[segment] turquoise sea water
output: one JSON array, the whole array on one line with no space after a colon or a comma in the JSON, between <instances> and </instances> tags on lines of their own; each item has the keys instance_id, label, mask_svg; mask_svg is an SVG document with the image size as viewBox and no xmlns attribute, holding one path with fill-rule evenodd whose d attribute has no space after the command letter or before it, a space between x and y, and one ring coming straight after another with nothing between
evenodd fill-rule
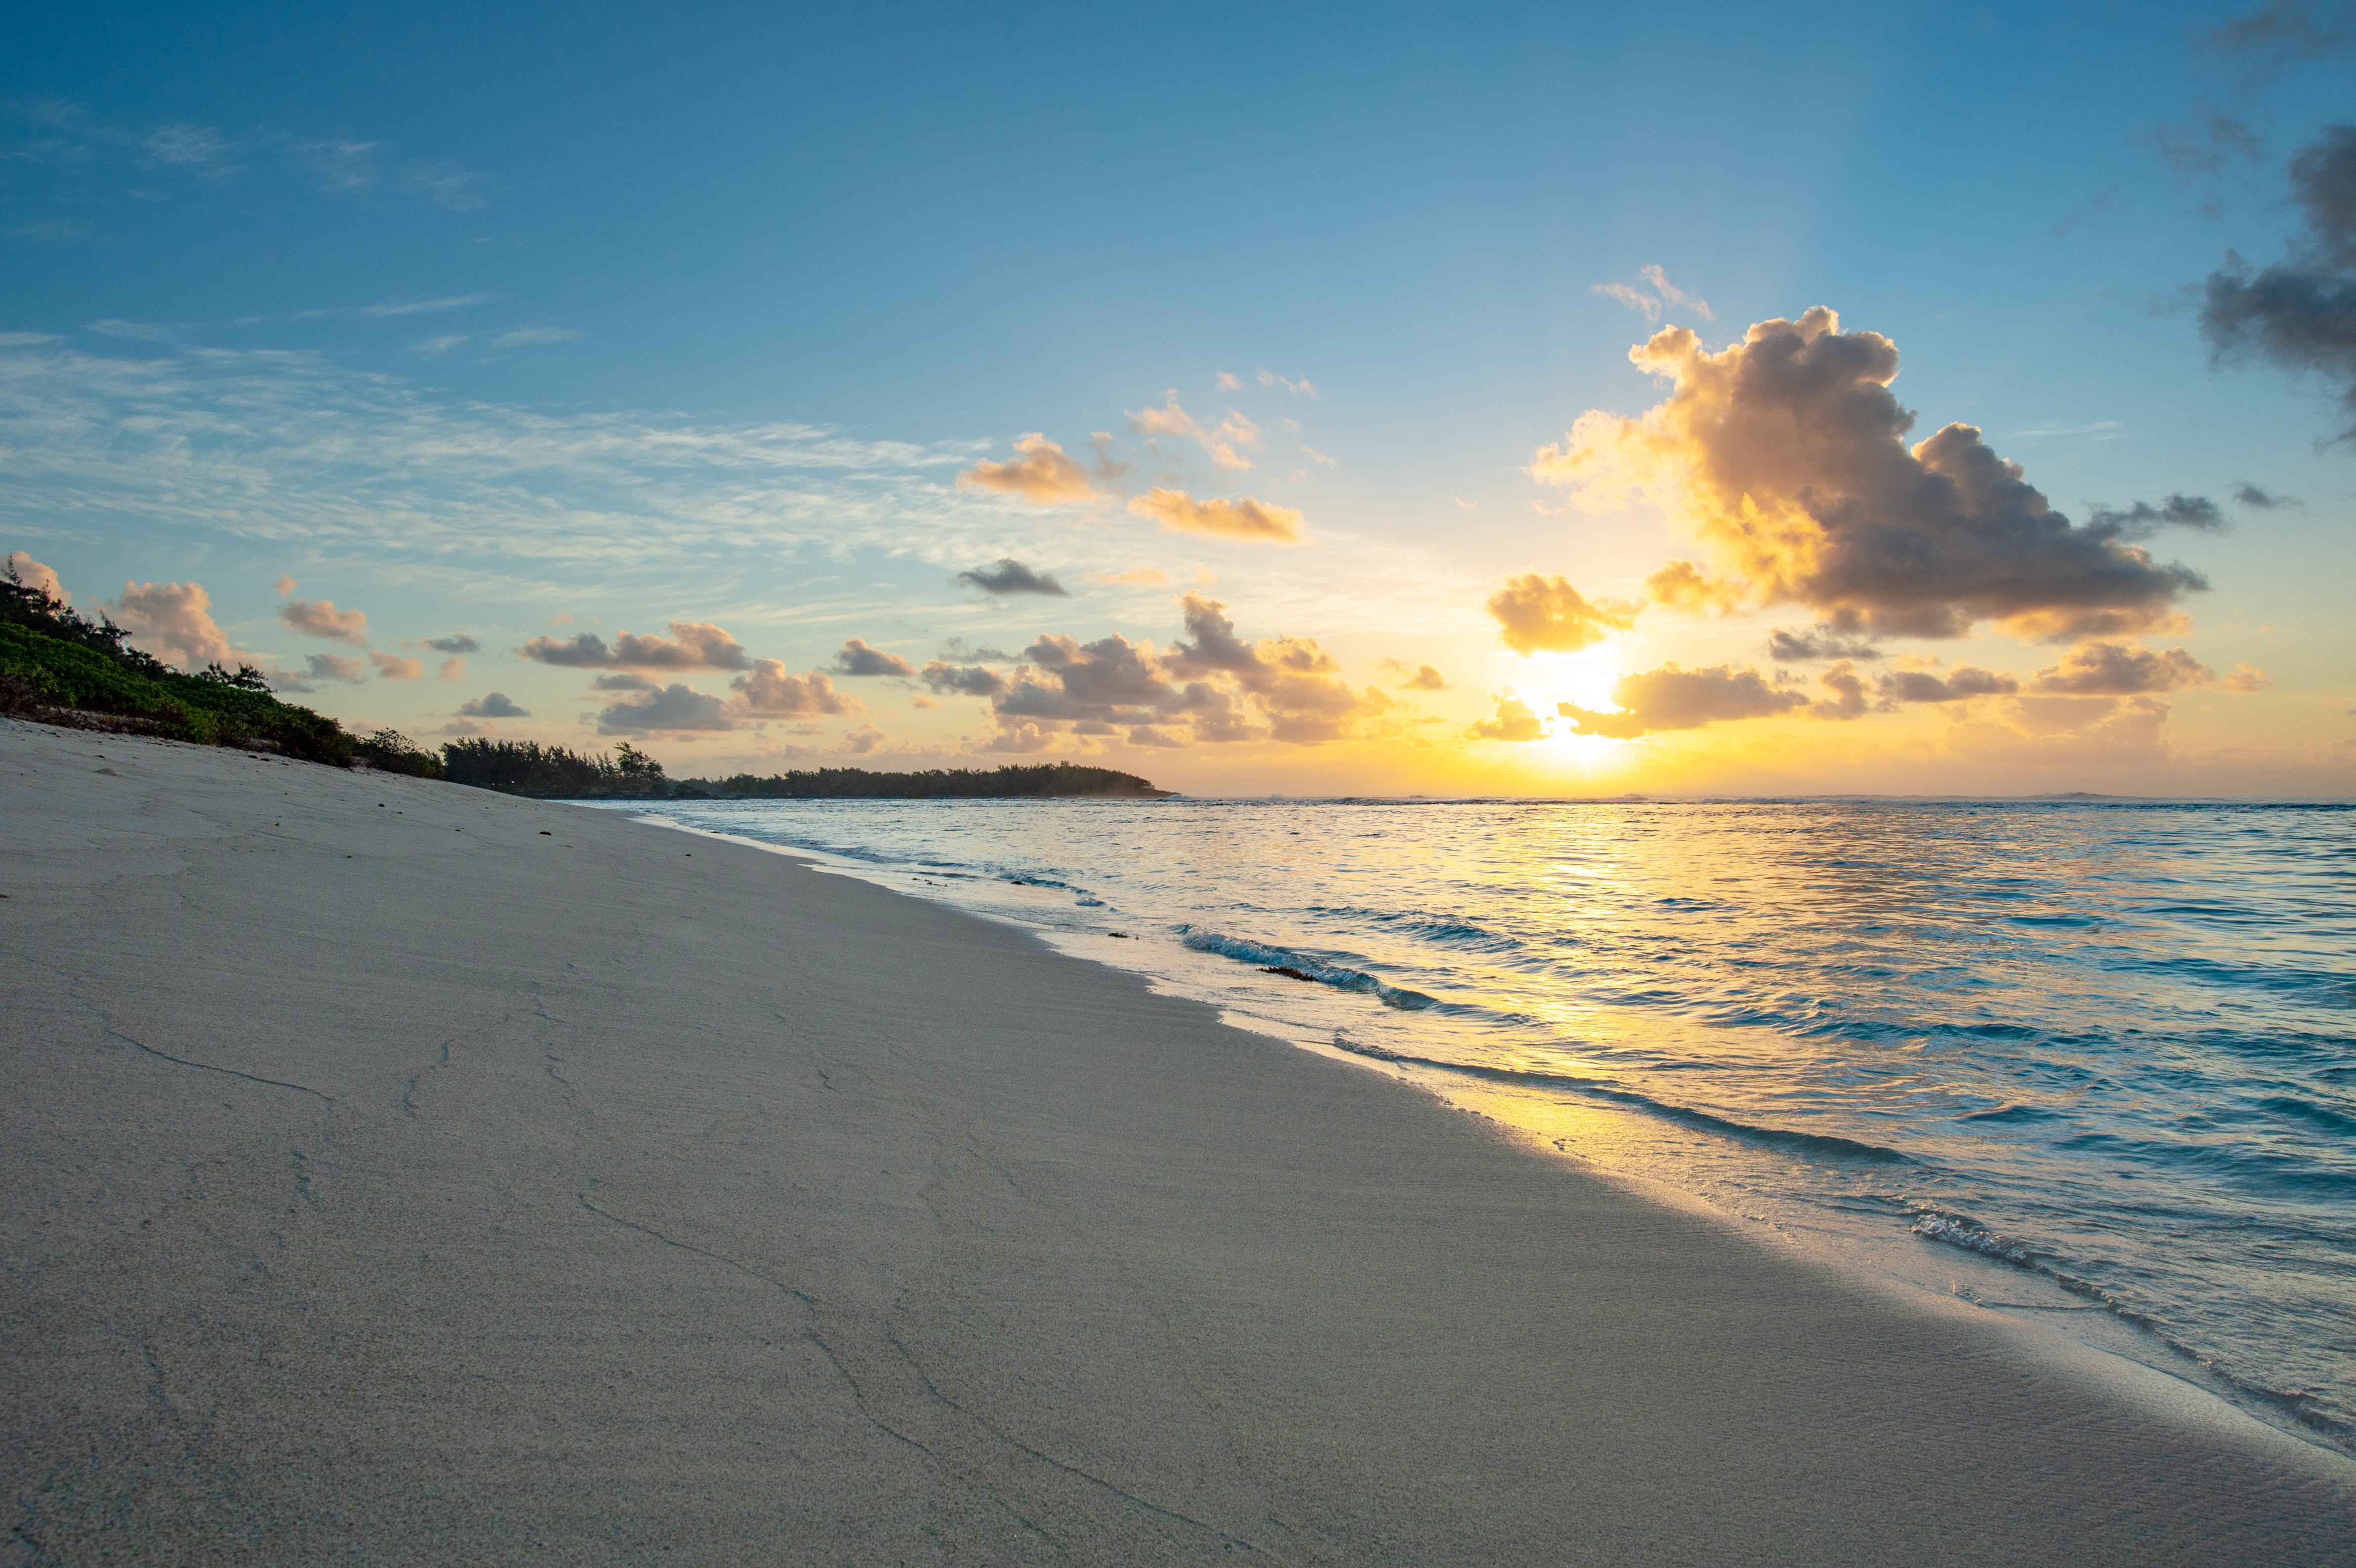
<instances>
[{"instance_id":1,"label":"turquoise sea water","mask_svg":"<svg viewBox=\"0 0 2356 1568\"><path fill-rule=\"evenodd\" d=\"M641 806L679 824L816 853L833 867L1040 931L1063 948L1137 968L1265 1029L1519 1104L1569 1152L1683 1188L1733 1213L1869 1249L1910 1277L2052 1315L2083 1314L2145 1347L2144 1360L2224 1390L2284 1425L2356 1451L2356 810L2336 805L1835 801L1638 804L1176 801L1149 802L741 802Z\"/></svg>"}]
</instances>

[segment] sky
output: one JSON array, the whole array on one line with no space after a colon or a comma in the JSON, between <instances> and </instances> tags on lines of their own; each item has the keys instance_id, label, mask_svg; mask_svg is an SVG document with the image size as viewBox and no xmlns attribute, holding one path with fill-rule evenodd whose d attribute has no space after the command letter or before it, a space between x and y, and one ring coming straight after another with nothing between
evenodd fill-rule
<instances>
[{"instance_id":1,"label":"sky","mask_svg":"<svg viewBox=\"0 0 2356 1568\"><path fill-rule=\"evenodd\" d=\"M285 694L358 728L648 749L678 775L1083 760L1199 795L2117 794L2343 797L2356 793L2356 5L1196 7L365 6L57 6L16 20L0 64L0 554L177 664L253 663Z\"/></svg>"}]
</instances>

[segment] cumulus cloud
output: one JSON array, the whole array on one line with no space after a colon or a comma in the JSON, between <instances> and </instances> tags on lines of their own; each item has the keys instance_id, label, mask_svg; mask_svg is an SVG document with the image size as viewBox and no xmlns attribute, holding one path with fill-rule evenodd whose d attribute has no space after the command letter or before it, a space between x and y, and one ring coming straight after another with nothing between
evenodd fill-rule
<instances>
[{"instance_id":1,"label":"cumulus cloud","mask_svg":"<svg viewBox=\"0 0 2356 1568\"><path fill-rule=\"evenodd\" d=\"M2292 192L2304 212L2307 231L2285 260L2254 273L2234 253L2204 283L2201 319L2204 336L2219 361L2260 359L2297 375L2312 375L2335 387L2351 420L2356 420L2356 124L2330 125L2290 161ZM2356 422L2350 423L2337 439L2356 442Z\"/></svg>"},{"instance_id":2,"label":"cumulus cloud","mask_svg":"<svg viewBox=\"0 0 2356 1568\"><path fill-rule=\"evenodd\" d=\"M367 615L359 610L338 610L331 600L311 601L294 599L279 606L278 620L289 628L307 635L364 646L367 640Z\"/></svg>"},{"instance_id":3,"label":"cumulus cloud","mask_svg":"<svg viewBox=\"0 0 2356 1568\"><path fill-rule=\"evenodd\" d=\"M800 676L789 674L780 660L758 659L749 673L736 677L730 683L744 711L757 718L843 715L861 712L862 706L856 698L837 691L829 674L815 669Z\"/></svg>"},{"instance_id":4,"label":"cumulus cloud","mask_svg":"<svg viewBox=\"0 0 2356 1568\"><path fill-rule=\"evenodd\" d=\"M855 755L863 755L873 752L888 739L884 731L871 724L846 733L841 743L844 751Z\"/></svg>"},{"instance_id":5,"label":"cumulus cloud","mask_svg":"<svg viewBox=\"0 0 2356 1568\"><path fill-rule=\"evenodd\" d=\"M1615 683L1611 695L1622 712L1600 712L1565 702L1558 705L1559 715L1571 720L1576 733L1627 740L1656 731L1691 730L1719 721L1780 715L1806 705L1808 699L1802 693L1772 686L1757 670L1719 666L1688 670L1671 663L1655 670L1625 676Z\"/></svg>"},{"instance_id":6,"label":"cumulus cloud","mask_svg":"<svg viewBox=\"0 0 2356 1568\"><path fill-rule=\"evenodd\" d=\"M230 665L236 661L230 644L209 614L209 595L198 582L126 582L119 600L106 611L114 623L130 634L130 645L157 657L192 670L214 664Z\"/></svg>"},{"instance_id":7,"label":"cumulus cloud","mask_svg":"<svg viewBox=\"0 0 2356 1568\"><path fill-rule=\"evenodd\" d=\"M2115 527L2072 525L1971 426L1954 422L1911 447L1903 440L1916 420L1889 390L1900 366L1896 345L1875 332L1842 333L1834 312L1816 306L1799 319L1757 322L1741 340L1713 355L1689 328L1666 328L1631 352L1637 366L1674 382L1669 398L1635 420L1590 411L1561 443L1539 449L1528 470L1536 479L1571 487L1587 505L1617 505L1649 497L1681 516L1716 552L1721 577L1751 603L1805 604L1843 633L1950 637L1991 620L2019 635L2055 640L2158 628L2176 623L2178 600L2208 585L2188 567L2157 562Z\"/></svg>"},{"instance_id":8,"label":"cumulus cloud","mask_svg":"<svg viewBox=\"0 0 2356 1568\"><path fill-rule=\"evenodd\" d=\"M461 717L483 719L527 718L530 713L501 691L493 690L477 699L470 699L461 704L456 710Z\"/></svg>"},{"instance_id":9,"label":"cumulus cloud","mask_svg":"<svg viewBox=\"0 0 2356 1568\"><path fill-rule=\"evenodd\" d=\"M1183 491L1158 486L1129 502L1128 508L1132 515L1159 521L1168 530L1248 540L1292 543L1301 541L1305 521L1300 511L1245 496L1231 500L1217 498L1199 500Z\"/></svg>"},{"instance_id":10,"label":"cumulus cloud","mask_svg":"<svg viewBox=\"0 0 2356 1568\"><path fill-rule=\"evenodd\" d=\"M450 655L470 655L480 651L481 644L473 636L461 634L444 637L425 639L423 645L434 651Z\"/></svg>"},{"instance_id":11,"label":"cumulus cloud","mask_svg":"<svg viewBox=\"0 0 2356 1568\"><path fill-rule=\"evenodd\" d=\"M662 732L680 733L725 731L735 727L720 698L697 691L683 684L674 683L657 690L620 699L599 713L598 732L608 735L633 735Z\"/></svg>"},{"instance_id":12,"label":"cumulus cloud","mask_svg":"<svg viewBox=\"0 0 2356 1568\"><path fill-rule=\"evenodd\" d=\"M1514 651L1526 655L1542 651L1574 652L1601 643L1611 631L1630 629L1634 622L1639 607L1608 600L1590 603L1560 575L1548 579L1532 571L1511 579L1490 597L1485 607L1499 624L1502 639Z\"/></svg>"},{"instance_id":13,"label":"cumulus cloud","mask_svg":"<svg viewBox=\"0 0 2356 1568\"><path fill-rule=\"evenodd\" d=\"M2039 692L2076 695L2130 696L2214 684L2215 673L2181 647L2161 651L2105 641L2094 641L2071 648L2057 666L2038 672L2033 684Z\"/></svg>"},{"instance_id":14,"label":"cumulus cloud","mask_svg":"<svg viewBox=\"0 0 2356 1568\"><path fill-rule=\"evenodd\" d=\"M1500 695L1497 699L1496 712L1493 719L1476 721L1464 731L1468 739L1512 742L1534 741L1543 737L1543 721L1522 699L1510 695Z\"/></svg>"},{"instance_id":15,"label":"cumulus cloud","mask_svg":"<svg viewBox=\"0 0 2356 1568\"><path fill-rule=\"evenodd\" d=\"M1291 744L1317 744L1379 730L1395 705L1376 688L1355 689L1339 677L1337 663L1313 640L1283 635L1251 641L1238 635L1222 603L1191 592L1180 600L1187 636L1164 653L1115 634L1086 644L1068 636L1044 634L1028 647L1012 677L936 664L926 672L935 689L988 693L1001 733L992 749L1037 750L1061 733L1107 736L1148 731L1163 741L1215 743L1267 738Z\"/></svg>"},{"instance_id":16,"label":"cumulus cloud","mask_svg":"<svg viewBox=\"0 0 2356 1568\"><path fill-rule=\"evenodd\" d=\"M871 646L861 638L851 638L833 656L832 662L835 672L849 677L913 677L916 671L905 657Z\"/></svg>"},{"instance_id":17,"label":"cumulus cloud","mask_svg":"<svg viewBox=\"0 0 2356 1568\"><path fill-rule=\"evenodd\" d=\"M994 595L1036 594L1045 596L1067 596L1066 591L1051 573L1039 572L1007 556L987 568L969 569L956 574L956 581Z\"/></svg>"},{"instance_id":18,"label":"cumulus cloud","mask_svg":"<svg viewBox=\"0 0 2356 1568\"><path fill-rule=\"evenodd\" d=\"M1897 671L1880 677L1877 687L1885 708L1904 704L1941 704L1995 695L2010 695L2020 689L2018 678L2010 675L1965 666L1956 667L1943 676L1924 671Z\"/></svg>"},{"instance_id":19,"label":"cumulus cloud","mask_svg":"<svg viewBox=\"0 0 2356 1568\"><path fill-rule=\"evenodd\" d=\"M1003 463L982 463L958 475L958 485L1012 495L1037 506L1065 505L1096 499L1098 493L1088 475L1056 443L1036 432L1020 437L1013 445L1018 457Z\"/></svg>"},{"instance_id":20,"label":"cumulus cloud","mask_svg":"<svg viewBox=\"0 0 2356 1568\"><path fill-rule=\"evenodd\" d=\"M520 656L561 667L679 670L742 670L748 667L747 654L734 637L714 624L673 621L669 624L672 638L623 632L610 646L598 635L584 632L563 641L545 635L535 636L517 651Z\"/></svg>"},{"instance_id":21,"label":"cumulus cloud","mask_svg":"<svg viewBox=\"0 0 2356 1568\"><path fill-rule=\"evenodd\" d=\"M997 672L983 666L954 666L939 659L926 663L920 676L926 686L936 692L980 697L993 697L1008 688L1007 679Z\"/></svg>"},{"instance_id":22,"label":"cumulus cloud","mask_svg":"<svg viewBox=\"0 0 2356 1568\"><path fill-rule=\"evenodd\" d=\"M1769 651L1771 657L1779 662L1807 662L1824 660L1879 660L1884 656L1879 649L1866 641L1843 636L1827 626L1818 626L1801 633L1778 628L1771 635Z\"/></svg>"},{"instance_id":23,"label":"cumulus cloud","mask_svg":"<svg viewBox=\"0 0 2356 1568\"><path fill-rule=\"evenodd\" d=\"M413 657L403 657L370 648L367 656L377 668L380 678L411 680L422 678L423 674L423 661Z\"/></svg>"},{"instance_id":24,"label":"cumulus cloud","mask_svg":"<svg viewBox=\"0 0 2356 1568\"><path fill-rule=\"evenodd\" d=\"M356 684L364 680L366 666L358 658L324 654L312 654L305 656L305 667L303 678L311 681L331 681Z\"/></svg>"},{"instance_id":25,"label":"cumulus cloud","mask_svg":"<svg viewBox=\"0 0 2356 1568\"><path fill-rule=\"evenodd\" d=\"M56 572L23 550L9 552L5 561L6 574L23 586L45 592L59 604L71 602Z\"/></svg>"}]
</instances>

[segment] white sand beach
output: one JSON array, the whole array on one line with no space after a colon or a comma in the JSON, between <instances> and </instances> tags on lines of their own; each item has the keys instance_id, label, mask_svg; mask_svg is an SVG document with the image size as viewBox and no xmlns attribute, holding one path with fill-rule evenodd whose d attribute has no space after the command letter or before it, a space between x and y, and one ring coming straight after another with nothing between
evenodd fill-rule
<instances>
[{"instance_id":1,"label":"white sand beach","mask_svg":"<svg viewBox=\"0 0 2356 1568\"><path fill-rule=\"evenodd\" d=\"M0 1563L238 1562L1183 1563L1229 1557L1340 1563L2356 1563L2356 1466L2187 1392L2177 1409L1951 1309L1908 1305L1552 1157L1376 1073L1236 1029L1126 974L1051 954L1027 935L744 847L649 827L617 815L237 752L0 721Z\"/></svg>"}]
</instances>

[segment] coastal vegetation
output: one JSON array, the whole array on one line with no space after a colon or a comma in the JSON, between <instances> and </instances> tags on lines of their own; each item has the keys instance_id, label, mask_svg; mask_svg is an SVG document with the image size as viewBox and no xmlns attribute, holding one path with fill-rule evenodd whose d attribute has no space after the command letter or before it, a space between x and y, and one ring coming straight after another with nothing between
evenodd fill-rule
<instances>
[{"instance_id":1,"label":"coastal vegetation","mask_svg":"<svg viewBox=\"0 0 2356 1568\"><path fill-rule=\"evenodd\" d=\"M1111 770L1066 763L895 773L848 768L825 768L766 776L742 773L717 780L668 778L660 763L625 741L610 758L536 742L472 739L450 742L442 749L442 773L450 782L541 798L811 799L823 798L1153 798L1167 795L1141 777Z\"/></svg>"},{"instance_id":2,"label":"coastal vegetation","mask_svg":"<svg viewBox=\"0 0 2356 1568\"><path fill-rule=\"evenodd\" d=\"M0 577L0 714L80 726L114 728L199 743L266 750L329 765L350 766L355 757L353 739L333 720L275 698L261 671L247 664L230 671L217 664L190 675L126 645L126 632L107 619L86 616L41 587L23 583L12 571Z\"/></svg>"}]
</instances>

